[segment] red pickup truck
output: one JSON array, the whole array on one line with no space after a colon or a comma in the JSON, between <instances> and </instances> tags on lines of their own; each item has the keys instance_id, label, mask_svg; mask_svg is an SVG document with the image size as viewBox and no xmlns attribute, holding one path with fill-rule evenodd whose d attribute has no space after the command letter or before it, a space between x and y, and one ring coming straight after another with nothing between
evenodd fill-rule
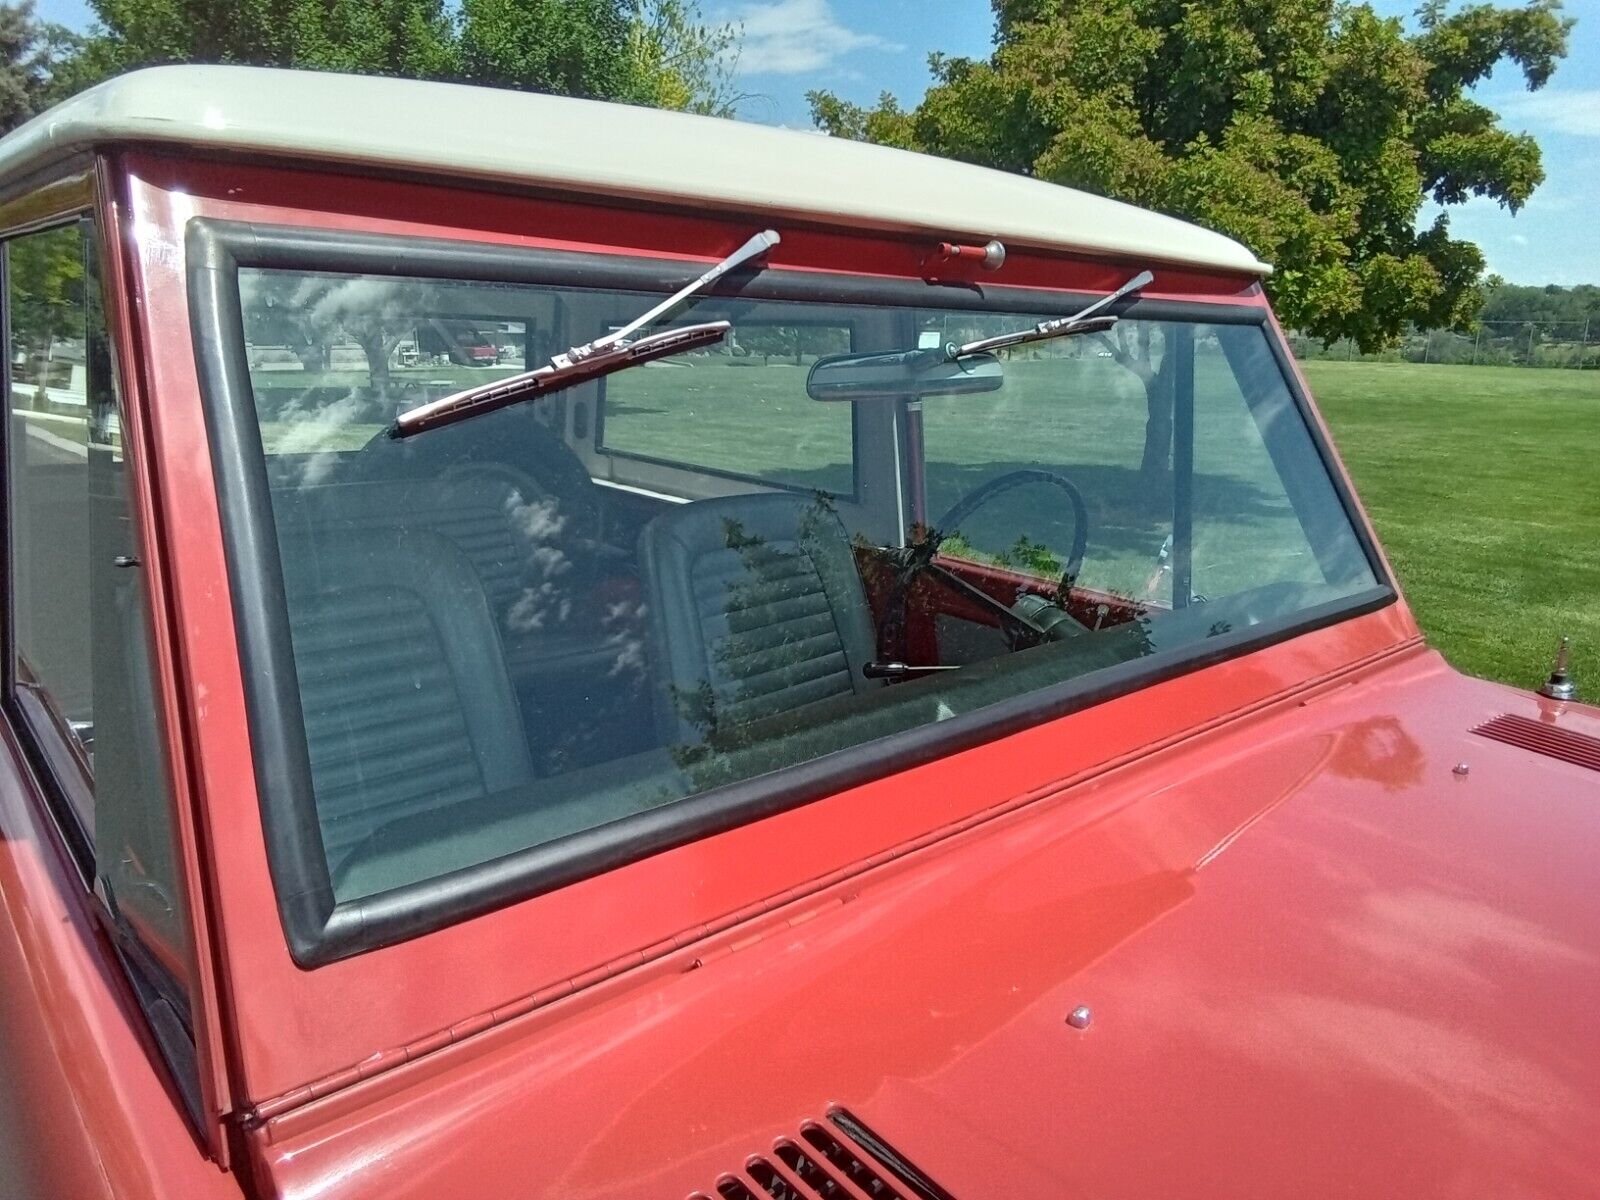
<instances>
[{"instance_id":1,"label":"red pickup truck","mask_svg":"<svg viewBox=\"0 0 1600 1200\"><path fill-rule=\"evenodd\" d=\"M1558 674L1539 696L1458 675L1423 641L1264 298L1267 265L1227 238L1093 195L888 149L677 114L425 83L180 66L123 76L0 140L7 390L0 850L0 1191L8 1200L275 1197L339 1200L1059 1200L1064 1197L1580 1197L1600 1179L1600 719ZM517 350L490 369L396 352L429 322L471 322Z\"/></svg>"}]
</instances>

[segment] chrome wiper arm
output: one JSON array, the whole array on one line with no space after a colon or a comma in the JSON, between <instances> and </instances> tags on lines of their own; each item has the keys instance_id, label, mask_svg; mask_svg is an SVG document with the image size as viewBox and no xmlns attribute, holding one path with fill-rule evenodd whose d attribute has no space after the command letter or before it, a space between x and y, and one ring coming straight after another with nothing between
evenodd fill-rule
<instances>
[{"instance_id":1,"label":"chrome wiper arm","mask_svg":"<svg viewBox=\"0 0 1600 1200\"><path fill-rule=\"evenodd\" d=\"M485 383L432 401L400 414L388 431L391 437L402 438L502 408L529 398L544 395L639 364L722 341L732 327L728 321L718 321L673 329L592 351L580 359L558 354L542 368Z\"/></svg>"},{"instance_id":2,"label":"chrome wiper arm","mask_svg":"<svg viewBox=\"0 0 1600 1200\"><path fill-rule=\"evenodd\" d=\"M622 328L584 345L571 348L566 354L573 357L582 357L628 339L636 332L669 317L684 307L718 279L741 266L765 254L782 240L777 232L769 229L756 234L731 254L711 267L696 279Z\"/></svg>"},{"instance_id":3,"label":"chrome wiper arm","mask_svg":"<svg viewBox=\"0 0 1600 1200\"><path fill-rule=\"evenodd\" d=\"M1116 315L1103 312L1112 305L1153 283L1153 274L1146 269L1113 292L1092 303L1073 315L1041 322L1031 328L970 342L947 350L947 357L953 360L973 354L1046 339L1092 332L1102 332L1115 324L1120 318Z\"/></svg>"},{"instance_id":4,"label":"chrome wiper arm","mask_svg":"<svg viewBox=\"0 0 1600 1200\"><path fill-rule=\"evenodd\" d=\"M485 412L492 411L534 395L542 395L651 360L721 341L731 328L729 321L710 322L628 340L641 331L683 309L721 277L767 253L781 238L775 230L764 230L673 294L620 329L551 357L546 365L524 373L488 382L429 402L401 413L390 428L389 435L398 438L452 423Z\"/></svg>"}]
</instances>

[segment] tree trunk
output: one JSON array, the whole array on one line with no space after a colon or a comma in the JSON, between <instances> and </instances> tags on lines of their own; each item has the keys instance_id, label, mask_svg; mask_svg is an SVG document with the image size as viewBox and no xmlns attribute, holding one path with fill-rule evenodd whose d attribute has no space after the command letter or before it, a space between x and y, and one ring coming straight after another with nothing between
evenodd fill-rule
<instances>
[{"instance_id":1,"label":"tree trunk","mask_svg":"<svg viewBox=\"0 0 1600 1200\"><path fill-rule=\"evenodd\" d=\"M401 339L397 336L388 336L382 328L370 330L355 330L352 335L361 347L367 360L372 389L376 398L381 401L388 398L391 377L389 357Z\"/></svg>"},{"instance_id":2,"label":"tree trunk","mask_svg":"<svg viewBox=\"0 0 1600 1200\"><path fill-rule=\"evenodd\" d=\"M307 342L298 347L295 352L305 370L310 371L327 371L331 365L331 346L323 342Z\"/></svg>"},{"instance_id":3,"label":"tree trunk","mask_svg":"<svg viewBox=\"0 0 1600 1200\"><path fill-rule=\"evenodd\" d=\"M1155 349L1152 343L1153 325L1147 322L1115 326L1110 334L1100 334L1100 340L1110 351L1118 364L1138 377L1146 392L1147 415L1140 473L1147 481L1160 482L1169 474L1173 429L1173 358L1163 351L1159 369L1154 365Z\"/></svg>"},{"instance_id":4,"label":"tree trunk","mask_svg":"<svg viewBox=\"0 0 1600 1200\"><path fill-rule=\"evenodd\" d=\"M1174 418L1171 359L1164 354L1160 371L1144 379L1147 404L1147 415L1140 473L1148 479L1154 480L1162 478L1169 472Z\"/></svg>"}]
</instances>

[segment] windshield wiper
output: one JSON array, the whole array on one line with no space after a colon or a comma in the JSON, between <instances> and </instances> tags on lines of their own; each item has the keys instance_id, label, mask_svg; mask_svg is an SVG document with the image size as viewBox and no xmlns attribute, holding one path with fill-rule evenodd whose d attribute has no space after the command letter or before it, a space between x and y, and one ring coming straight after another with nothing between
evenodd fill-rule
<instances>
[{"instance_id":1,"label":"windshield wiper","mask_svg":"<svg viewBox=\"0 0 1600 1200\"><path fill-rule=\"evenodd\" d=\"M945 352L948 359L953 360L975 354L1046 339L1107 330L1119 320L1118 315L1103 312L1117 302L1141 290L1153 282L1153 274L1146 269L1113 292L1092 303L1074 315L1041 322L1031 328L970 342L959 346L949 345Z\"/></svg>"},{"instance_id":2,"label":"windshield wiper","mask_svg":"<svg viewBox=\"0 0 1600 1200\"><path fill-rule=\"evenodd\" d=\"M542 396L626 368L724 340L732 326L728 321L713 321L634 338L634 334L682 310L725 274L762 256L781 241L778 232L765 229L687 285L618 330L554 356L542 367L459 391L401 413L388 431L391 437L400 438L453 423L481 413L490 412L531 397Z\"/></svg>"}]
</instances>

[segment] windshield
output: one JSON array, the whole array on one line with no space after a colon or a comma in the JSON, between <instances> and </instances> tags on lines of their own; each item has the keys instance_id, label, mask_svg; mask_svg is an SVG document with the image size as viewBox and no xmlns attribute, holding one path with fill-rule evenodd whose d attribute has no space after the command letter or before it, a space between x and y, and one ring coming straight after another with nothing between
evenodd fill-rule
<instances>
[{"instance_id":1,"label":"windshield","mask_svg":"<svg viewBox=\"0 0 1600 1200\"><path fill-rule=\"evenodd\" d=\"M1133 662L1163 669L1255 631L1278 631L1371 593L1379 585L1260 324L1141 318L1137 307L1107 330L1001 348L992 388L970 394L880 395L843 403L810 399L806 379L819 359L982 341L1073 313L1083 300L1038 313L701 297L690 316L732 325L724 341L407 439L385 436L398 414L605 336L646 310L659 293L245 268L239 277L244 355L270 504L315 825L315 854L341 904L525 855L709 811L716 795L756 796L801 763L828 765L854 746L935 729L1032 693L1059 698Z\"/></svg>"}]
</instances>

